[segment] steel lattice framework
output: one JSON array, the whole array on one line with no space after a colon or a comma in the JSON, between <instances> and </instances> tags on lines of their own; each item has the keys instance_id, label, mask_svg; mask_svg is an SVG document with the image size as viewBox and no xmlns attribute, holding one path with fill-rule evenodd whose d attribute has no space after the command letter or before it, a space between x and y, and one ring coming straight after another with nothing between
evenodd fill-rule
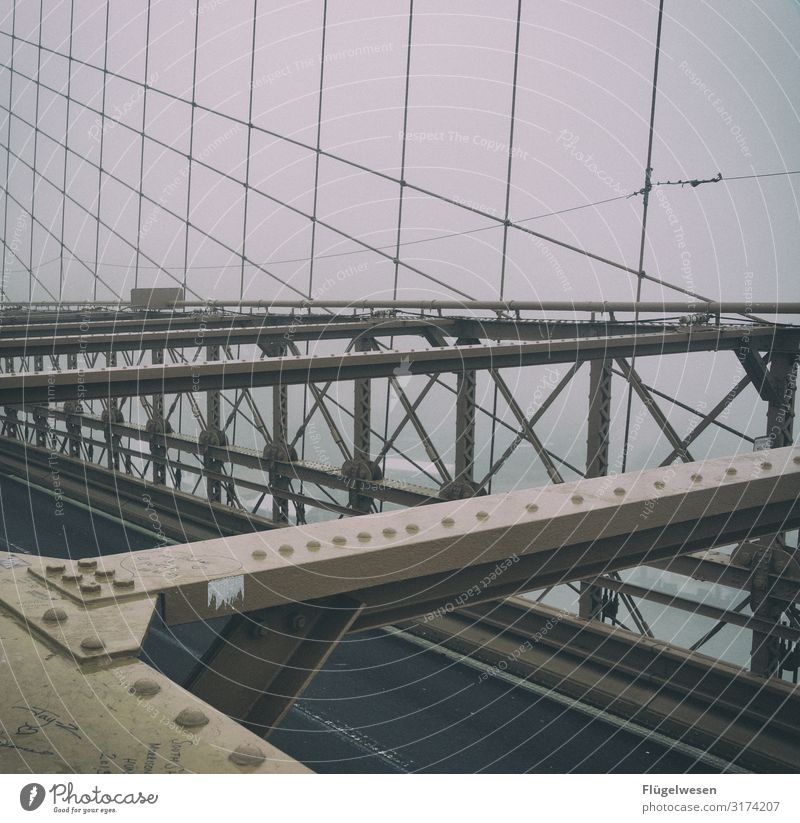
<instances>
[{"instance_id":1,"label":"steel lattice framework","mask_svg":"<svg viewBox=\"0 0 800 823\"><path fill-rule=\"evenodd\" d=\"M403 139L395 171L377 168L325 143L323 125L332 10L322 1L313 137L282 132L259 109L258 45L264 29L257 1L248 6L248 93L240 115L204 101L198 74L202 38L201 0L192 1L191 79L180 94L151 73L160 3L142 2L144 42L138 76L116 65L108 45L117 20L110 0L95 3L104 33L91 56L80 45L78 0L62 3L69 38L54 40L45 3L15 1L0 34L8 54L4 136L2 311L0 315L0 471L32 486L157 534L159 548L80 559L0 553L0 642L8 660L0 700L0 765L4 770L113 769L125 760L133 770L302 770L264 741L347 633L391 625L492 666L502 662L517 673L756 769L797 769L800 568L792 530L800 526L800 460L793 428L800 327L762 317L795 318L800 303L714 300L644 271L644 256L659 48L657 44L644 189L639 264L635 268L514 219L512 208L523 4L516 3L502 209L467 203L416 180ZM502 234L498 287L475 297L437 270L420 265L406 236L411 196L479 222L448 237L493 229ZM510 287L513 236L532 238L629 280L634 300L535 299ZM391 243L380 244L331 216L321 195L326 164L392 190ZM172 628L218 620L201 660L182 683L173 683L143 662L153 637L180 653ZM252 168L257 144L289 148L310 163L309 197L297 199L264 185ZM21 705L59 703L76 724L66 745L27 749L11 729ZM729 609L639 583L619 573L644 566L741 590L740 602ZM391 273L375 296L342 297L327 267L333 258L365 253ZM657 639L640 606L644 600L716 622L686 650ZM646 365L672 359L690 370L712 367L726 377L725 390L709 404L682 394ZM271 263L258 242L265 211L297 229L308 245L300 257ZM749 671L697 653L729 624L752 634ZM238 220L230 237L197 205L204 188L235 186ZM239 284L220 297L202 281L199 259L208 248L225 257ZM197 748L160 761L150 753L164 742L159 716L196 735ZM414 44L414 0L407 11L401 129L408 131ZM157 194L146 184L153 151L177 165L179 182ZM633 407L654 435L645 466L633 471ZM155 124L153 109L168 105L188 116L186 134L166 136ZM151 244L154 213L182 252L176 268ZM114 748L116 763L99 763L79 744L82 728ZM129 268L115 280L103 270L103 253L112 243L130 254ZM556 585L575 592L578 613L566 615L541 602ZM232 172L217 157L236 136L243 138L243 162ZM131 90L141 116L136 123L114 104L120 83ZM126 198L133 204L134 228L124 229L108 216ZM116 140L125 137L136 158L134 174L122 173ZM734 425L727 412L746 398L755 409L747 425ZM643 300L644 283L678 294L679 299ZM625 435L615 448L614 408L625 404ZM711 431L725 437L725 457L709 458ZM26 222L26 250L15 235L14 215ZM97 80L97 95L76 92L87 75ZM276 264L299 264L302 276L279 275ZM405 276L433 291L408 295ZM17 264L27 277L24 290L12 289ZM93 181L91 199L77 182L80 173ZM77 123L97 125L88 145ZM120 722L136 728L129 740L120 738ZM560 437L554 416L576 435ZM92 285L80 295L76 271Z\"/></svg>"}]
</instances>

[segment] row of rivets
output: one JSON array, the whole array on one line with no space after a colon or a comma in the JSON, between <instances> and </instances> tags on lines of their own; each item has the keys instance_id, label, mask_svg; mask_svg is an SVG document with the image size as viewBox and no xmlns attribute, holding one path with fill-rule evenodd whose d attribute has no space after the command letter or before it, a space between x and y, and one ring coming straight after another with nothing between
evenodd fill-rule
<instances>
[{"instance_id":1,"label":"row of rivets","mask_svg":"<svg viewBox=\"0 0 800 823\"><path fill-rule=\"evenodd\" d=\"M322 547L322 543L317 540L311 540L306 543L307 550L314 552L319 551ZM394 538L397 534L397 530L392 527L387 527L382 530L383 535L388 538ZM336 535L332 540L332 544L342 546L347 544L347 538L341 535ZM267 554L263 549L257 549L252 552L252 557L256 559L265 559ZM410 534L415 534L420 531L420 527L414 523L406 525L405 530ZM441 525L449 528L455 525L455 520L448 516L441 519ZM282 554L287 556L293 554L293 548L288 545L282 545L278 551ZM367 532L358 532L357 539L362 542L368 542L371 538L371 534ZM577 505L584 503L584 496L576 494L571 497L571 502ZM525 505L527 512L534 513L539 510L539 506L533 502ZM476 519L485 520L489 518L489 513L485 511L478 511L475 515ZM626 489L617 487L612 492L619 497L624 497L627 493ZM666 483L662 480L656 480L653 485L660 490L666 489ZM691 475L692 482L699 483L704 479L701 474L695 473ZM737 468L729 467L724 471L727 475L732 476L737 474ZM760 464L762 469L769 470L773 468L772 463L766 461ZM793 458L794 464L800 464L800 455Z\"/></svg>"}]
</instances>

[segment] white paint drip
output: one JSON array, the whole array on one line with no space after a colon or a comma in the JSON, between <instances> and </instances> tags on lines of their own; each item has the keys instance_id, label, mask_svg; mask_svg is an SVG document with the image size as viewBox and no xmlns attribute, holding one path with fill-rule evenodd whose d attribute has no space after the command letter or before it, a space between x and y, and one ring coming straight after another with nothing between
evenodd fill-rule
<instances>
[{"instance_id":1,"label":"white paint drip","mask_svg":"<svg viewBox=\"0 0 800 823\"><path fill-rule=\"evenodd\" d=\"M244 598L244 575L237 575L208 582L208 607L216 609L227 608L233 607L236 600Z\"/></svg>"}]
</instances>

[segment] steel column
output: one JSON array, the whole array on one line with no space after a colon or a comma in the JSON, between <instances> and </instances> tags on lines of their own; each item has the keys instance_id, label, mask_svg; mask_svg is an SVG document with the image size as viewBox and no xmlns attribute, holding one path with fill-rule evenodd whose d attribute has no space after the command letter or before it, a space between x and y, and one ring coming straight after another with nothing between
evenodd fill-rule
<instances>
[{"instance_id":1,"label":"steel column","mask_svg":"<svg viewBox=\"0 0 800 823\"><path fill-rule=\"evenodd\" d=\"M598 477L607 475L609 466L609 445L611 414L611 398L612 372L610 360L593 360L590 364L586 473L586 477ZM603 587L587 582L580 582L579 616L588 619L599 616L602 620L602 612L606 593Z\"/></svg>"}]
</instances>

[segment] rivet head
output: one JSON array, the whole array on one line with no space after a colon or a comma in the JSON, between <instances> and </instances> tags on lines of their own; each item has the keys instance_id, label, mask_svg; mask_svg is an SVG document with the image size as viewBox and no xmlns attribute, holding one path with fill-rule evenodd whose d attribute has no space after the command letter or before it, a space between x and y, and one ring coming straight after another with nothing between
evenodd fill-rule
<instances>
[{"instance_id":1,"label":"rivet head","mask_svg":"<svg viewBox=\"0 0 800 823\"><path fill-rule=\"evenodd\" d=\"M77 565L79 569L86 571L96 569L98 564L97 560L89 559L83 559L77 561Z\"/></svg>"},{"instance_id":2,"label":"rivet head","mask_svg":"<svg viewBox=\"0 0 800 823\"><path fill-rule=\"evenodd\" d=\"M61 623L67 620L67 614L62 608L52 608L45 611L42 617L42 621L50 623Z\"/></svg>"},{"instance_id":3,"label":"rivet head","mask_svg":"<svg viewBox=\"0 0 800 823\"><path fill-rule=\"evenodd\" d=\"M311 552L316 552L320 550L322 545L320 541L315 540L307 541L306 548Z\"/></svg>"},{"instance_id":4,"label":"rivet head","mask_svg":"<svg viewBox=\"0 0 800 823\"><path fill-rule=\"evenodd\" d=\"M800 465L800 456L794 456L793 459L793 463L799 465Z\"/></svg>"},{"instance_id":5,"label":"rivet head","mask_svg":"<svg viewBox=\"0 0 800 823\"><path fill-rule=\"evenodd\" d=\"M99 580L107 580L113 578L115 575L115 569L97 569L95 572L95 578Z\"/></svg>"},{"instance_id":6,"label":"rivet head","mask_svg":"<svg viewBox=\"0 0 800 823\"><path fill-rule=\"evenodd\" d=\"M418 533L420 529L418 525L413 523L406 525L405 530L410 534L414 534Z\"/></svg>"},{"instance_id":7,"label":"rivet head","mask_svg":"<svg viewBox=\"0 0 800 823\"><path fill-rule=\"evenodd\" d=\"M703 478L701 474L697 473L693 473L691 476L691 480L696 483L701 482Z\"/></svg>"},{"instance_id":8,"label":"rivet head","mask_svg":"<svg viewBox=\"0 0 800 823\"><path fill-rule=\"evenodd\" d=\"M147 678L140 678L134 682L131 688L131 692L136 695L145 697L154 695L161 691L161 686L154 680Z\"/></svg>"},{"instance_id":9,"label":"rivet head","mask_svg":"<svg viewBox=\"0 0 800 823\"><path fill-rule=\"evenodd\" d=\"M96 594L100 593L101 589L101 584L92 582L88 582L86 583L82 583L79 587L80 591L84 594Z\"/></svg>"},{"instance_id":10,"label":"rivet head","mask_svg":"<svg viewBox=\"0 0 800 823\"><path fill-rule=\"evenodd\" d=\"M341 535L337 535L332 538L332 543L336 545L344 545L348 542L345 537Z\"/></svg>"},{"instance_id":11,"label":"rivet head","mask_svg":"<svg viewBox=\"0 0 800 823\"><path fill-rule=\"evenodd\" d=\"M571 502L574 504L578 505L584 502L584 499L582 495L576 494L571 497Z\"/></svg>"},{"instance_id":12,"label":"rivet head","mask_svg":"<svg viewBox=\"0 0 800 823\"><path fill-rule=\"evenodd\" d=\"M737 469L733 467L729 467L725 470L725 474L729 476L732 476L737 474Z\"/></svg>"},{"instance_id":13,"label":"rivet head","mask_svg":"<svg viewBox=\"0 0 800 823\"><path fill-rule=\"evenodd\" d=\"M664 489L666 485L664 481L658 480L654 482L654 484L655 488L660 489Z\"/></svg>"},{"instance_id":14,"label":"rivet head","mask_svg":"<svg viewBox=\"0 0 800 823\"><path fill-rule=\"evenodd\" d=\"M367 542L371 540L371 534L368 532L362 532L358 532L357 539L362 542Z\"/></svg>"},{"instance_id":15,"label":"rivet head","mask_svg":"<svg viewBox=\"0 0 800 823\"><path fill-rule=\"evenodd\" d=\"M251 553L251 557L258 560L262 560L266 558L268 553L263 549L256 549Z\"/></svg>"},{"instance_id":16,"label":"rivet head","mask_svg":"<svg viewBox=\"0 0 800 823\"><path fill-rule=\"evenodd\" d=\"M285 544L279 547L278 551L281 555L286 557L290 556L295 552L292 546Z\"/></svg>"},{"instance_id":17,"label":"rivet head","mask_svg":"<svg viewBox=\"0 0 800 823\"><path fill-rule=\"evenodd\" d=\"M525 507L528 512L533 513L537 512L539 510L539 506L537 504L533 503L528 503Z\"/></svg>"},{"instance_id":18,"label":"rivet head","mask_svg":"<svg viewBox=\"0 0 800 823\"><path fill-rule=\"evenodd\" d=\"M252 745L243 745L236 748L228 757L234 764L242 766L257 766L264 762L266 758L262 750L256 746Z\"/></svg>"},{"instance_id":19,"label":"rivet head","mask_svg":"<svg viewBox=\"0 0 800 823\"><path fill-rule=\"evenodd\" d=\"M489 513L481 510L476 513L475 517L480 520L485 520L489 518Z\"/></svg>"},{"instance_id":20,"label":"rivet head","mask_svg":"<svg viewBox=\"0 0 800 823\"><path fill-rule=\"evenodd\" d=\"M99 651L105 648L105 644L98 636L90 636L83 639L80 644L81 648L88 651Z\"/></svg>"},{"instance_id":21,"label":"rivet head","mask_svg":"<svg viewBox=\"0 0 800 823\"><path fill-rule=\"evenodd\" d=\"M46 564L45 569L46 574L51 574L64 573L66 566L62 563L58 563L54 564Z\"/></svg>"},{"instance_id":22,"label":"rivet head","mask_svg":"<svg viewBox=\"0 0 800 823\"><path fill-rule=\"evenodd\" d=\"M771 462L765 461L760 464L762 469L767 470L771 470L773 467Z\"/></svg>"},{"instance_id":23,"label":"rivet head","mask_svg":"<svg viewBox=\"0 0 800 823\"><path fill-rule=\"evenodd\" d=\"M455 522L453 518L451 517L446 517L441 520L441 524L446 527L450 527L454 526Z\"/></svg>"},{"instance_id":24,"label":"rivet head","mask_svg":"<svg viewBox=\"0 0 800 823\"><path fill-rule=\"evenodd\" d=\"M391 527L387 527L382 530L383 535L390 538L396 536L397 532L396 529L395 529Z\"/></svg>"},{"instance_id":25,"label":"rivet head","mask_svg":"<svg viewBox=\"0 0 800 823\"><path fill-rule=\"evenodd\" d=\"M134 580L131 578L124 578L120 579L115 579L112 584L115 589L130 589L134 588Z\"/></svg>"},{"instance_id":26,"label":"rivet head","mask_svg":"<svg viewBox=\"0 0 800 823\"><path fill-rule=\"evenodd\" d=\"M202 711L195 709L187 708L182 710L175 718L175 723L186 728L196 728L204 726L209 723L209 719Z\"/></svg>"},{"instance_id":27,"label":"rivet head","mask_svg":"<svg viewBox=\"0 0 800 823\"><path fill-rule=\"evenodd\" d=\"M626 494L626 490L622 487L618 487L614 489L614 494L617 496L621 497L625 495Z\"/></svg>"},{"instance_id":28,"label":"rivet head","mask_svg":"<svg viewBox=\"0 0 800 823\"><path fill-rule=\"evenodd\" d=\"M83 575L79 573L66 573L62 575L62 582L67 583L78 583L83 579Z\"/></svg>"}]
</instances>

